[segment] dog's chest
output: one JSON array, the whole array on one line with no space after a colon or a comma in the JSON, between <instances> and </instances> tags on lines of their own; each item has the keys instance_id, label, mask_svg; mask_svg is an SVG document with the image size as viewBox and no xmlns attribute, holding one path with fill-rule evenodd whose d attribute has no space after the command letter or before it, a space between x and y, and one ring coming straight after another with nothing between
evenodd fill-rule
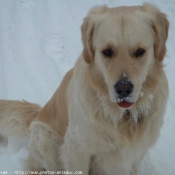
<instances>
[{"instance_id":1,"label":"dog's chest","mask_svg":"<svg viewBox=\"0 0 175 175\"><path fill-rule=\"evenodd\" d=\"M92 158L92 160L91 165L93 170L90 175L95 175L93 174L100 175L130 175L130 174L133 170L133 166L135 161L139 160L141 154L142 154L141 150L134 149L129 147L125 147L117 149L114 151L103 153L99 153Z\"/></svg>"},{"instance_id":2,"label":"dog's chest","mask_svg":"<svg viewBox=\"0 0 175 175\"><path fill-rule=\"evenodd\" d=\"M90 174L95 175L93 174L106 175L130 175L131 171L133 170L133 166L134 162L140 161L140 159L143 155L147 149L147 145L142 143L144 139L146 141L147 138L144 138L144 134L143 137L138 141L132 139L132 135L137 134L138 134L139 138L140 136L137 132L137 128L134 133L134 126L128 126L129 130L125 129L124 131L122 130L123 126L120 128L119 124L115 127L111 125L106 128L100 129L100 127L96 127L93 132L93 139L94 143L93 145L95 153L92 159L92 166L93 172ZM127 118L122 121L126 123ZM130 131L131 128L132 132Z\"/></svg>"}]
</instances>

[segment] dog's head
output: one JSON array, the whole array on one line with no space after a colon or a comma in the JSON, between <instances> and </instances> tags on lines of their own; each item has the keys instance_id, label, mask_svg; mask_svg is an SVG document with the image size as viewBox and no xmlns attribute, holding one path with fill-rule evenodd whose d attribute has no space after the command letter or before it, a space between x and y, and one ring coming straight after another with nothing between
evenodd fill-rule
<instances>
[{"instance_id":1,"label":"dog's head","mask_svg":"<svg viewBox=\"0 0 175 175\"><path fill-rule=\"evenodd\" d=\"M105 83L101 84L101 88L106 88L108 92L111 101L118 104L121 108L127 108L131 107L133 103L137 101L143 84L148 77L154 76L155 69L161 65L166 52L166 48L165 44L167 37L169 24L165 14L161 13L155 6L148 4L144 4L143 6L127 7L110 8L103 6L93 8L85 19L82 25L82 39L84 47L83 52L84 59L90 67L91 73L96 80L96 84Z\"/></svg>"}]
</instances>

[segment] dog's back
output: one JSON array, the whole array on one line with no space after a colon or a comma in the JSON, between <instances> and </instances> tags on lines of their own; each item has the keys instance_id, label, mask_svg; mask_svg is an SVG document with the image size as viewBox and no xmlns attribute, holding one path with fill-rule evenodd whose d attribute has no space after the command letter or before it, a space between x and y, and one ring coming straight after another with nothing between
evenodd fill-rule
<instances>
[{"instance_id":1,"label":"dog's back","mask_svg":"<svg viewBox=\"0 0 175 175\"><path fill-rule=\"evenodd\" d=\"M31 122L36 118L39 113L41 109L41 108L39 105L31 103L24 101L20 101L4 100L0 100L0 135L4 136L5 137L18 137L16 138L28 137L30 132L29 131L29 127Z\"/></svg>"}]
</instances>

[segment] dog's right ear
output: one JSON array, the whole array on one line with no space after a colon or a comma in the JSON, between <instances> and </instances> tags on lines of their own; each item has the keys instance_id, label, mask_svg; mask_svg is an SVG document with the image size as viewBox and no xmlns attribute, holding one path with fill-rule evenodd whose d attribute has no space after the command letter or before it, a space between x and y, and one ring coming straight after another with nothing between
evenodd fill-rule
<instances>
[{"instance_id":1,"label":"dog's right ear","mask_svg":"<svg viewBox=\"0 0 175 175\"><path fill-rule=\"evenodd\" d=\"M85 60L87 63L91 63L93 61L94 57L94 50L92 41L93 37L93 33L94 31L96 22L99 14L101 14L106 11L107 7L108 6L99 6L92 8L88 14L87 17L84 18L84 21L81 27L82 35L82 40L84 48L83 49L83 56Z\"/></svg>"}]
</instances>

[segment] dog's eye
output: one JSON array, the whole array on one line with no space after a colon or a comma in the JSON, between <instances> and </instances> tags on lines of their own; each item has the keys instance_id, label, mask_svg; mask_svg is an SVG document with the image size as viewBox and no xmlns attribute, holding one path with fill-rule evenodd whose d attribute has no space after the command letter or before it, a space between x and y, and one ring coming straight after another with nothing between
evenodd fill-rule
<instances>
[{"instance_id":1,"label":"dog's eye","mask_svg":"<svg viewBox=\"0 0 175 175\"><path fill-rule=\"evenodd\" d=\"M102 52L105 57L111 58L113 55L113 53L112 49L107 49L103 51Z\"/></svg>"},{"instance_id":2,"label":"dog's eye","mask_svg":"<svg viewBox=\"0 0 175 175\"><path fill-rule=\"evenodd\" d=\"M139 50L138 48L134 54L134 57L138 58L139 57L143 56L145 52L145 50L141 48L139 48Z\"/></svg>"}]
</instances>

